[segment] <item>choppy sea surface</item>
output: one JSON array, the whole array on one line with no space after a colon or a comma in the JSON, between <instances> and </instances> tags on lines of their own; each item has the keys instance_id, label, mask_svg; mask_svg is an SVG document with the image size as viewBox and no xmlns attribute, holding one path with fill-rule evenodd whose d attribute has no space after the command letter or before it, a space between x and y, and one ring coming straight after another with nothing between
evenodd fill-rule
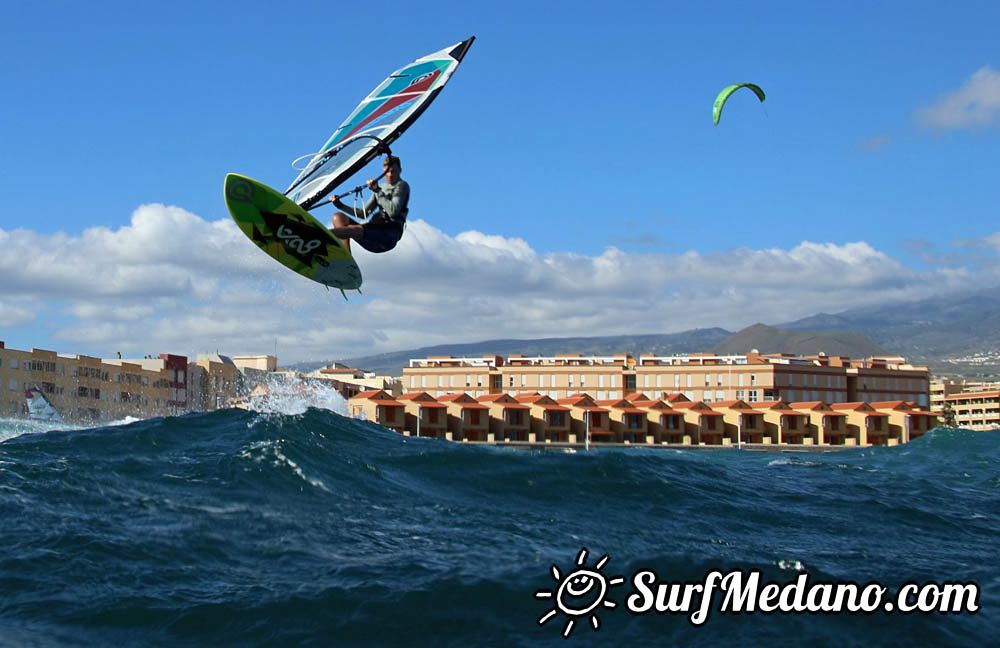
<instances>
[{"instance_id":1,"label":"choppy sea surface","mask_svg":"<svg viewBox=\"0 0 1000 648\"><path fill-rule=\"evenodd\" d=\"M1000 635L1000 434L941 429L906 446L818 454L618 449L574 452L517 450L402 437L372 424L345 417L342 399L313 397L249 411L229 410L95 428L53 429L22 421L0 420L0 645L609 645L988 645ZM652 569L661 581L700 581L708 571L760 570L763 581L790 582L803 573L818 581L880 582L892 591L908 581L973 582L981 588L978 614L724 614L717 611L697 627L684 614L630 614L624 605L634 572ZM586 547L585 565L623 578L592 615L582 616L564 639L568 614L546 614L556 607L534 593L555 590Z\"/></svg>"}]
</instances>

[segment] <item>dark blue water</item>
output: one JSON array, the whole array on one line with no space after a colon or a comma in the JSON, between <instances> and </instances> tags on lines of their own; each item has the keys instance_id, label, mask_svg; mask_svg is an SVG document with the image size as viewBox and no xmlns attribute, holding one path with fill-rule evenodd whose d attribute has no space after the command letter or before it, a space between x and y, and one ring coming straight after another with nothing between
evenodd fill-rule
<instances>
[{"instance_id":1,"label":"dark blue water","mask_svg":"<svg viewBox=\"0 0 1000 648\"><path fill-rule=\"evenodd\" d=\"M403 437L325 410L310 409L301 415L263 415L232 410L94 429L21 434L0 443L0 643L7 645L191 645L195 644L444 645L748 644L753 645L973 645L1000 637L1000 434L941 429L905 447L824 454L796 454L638 449L570 453L517 451ZM642 567L654 569L661 579L697 581L709 570L760 569L766 580L789 582L801 571L818 580L879 581L893 588L907 581L975 581L982 589L977 615L714 615L699 628L682 616L630 615L623 606L631 575ZM554 589L553 563L565 574L583 546L589 550L587 565L607 553L607 576L625 575L629 582L614 590L618 608L599 611L600 630L581 623L563 640L564 616L538 626L536 622L553 605L534 597L535 590ZM13 422L0 422L0 438L14 435Z\"/></svg>"}]
</instances>

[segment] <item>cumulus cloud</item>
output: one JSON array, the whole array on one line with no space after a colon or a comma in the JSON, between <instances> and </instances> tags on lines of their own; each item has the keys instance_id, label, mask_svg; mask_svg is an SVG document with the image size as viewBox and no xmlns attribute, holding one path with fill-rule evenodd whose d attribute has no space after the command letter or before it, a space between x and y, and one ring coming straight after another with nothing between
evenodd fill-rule
<instances>
[{"instance_id":1,"label":"cumulus cloud","mask_svg":"<svg viewBox=\"0 0 1000 648\"><path fill-rule=\"evenodd\" d=\"M957 90L942 97L932 104L919 109L916 114L917 120L922 126L948 130L986 127L1000 123L1000 71L988 66L984 66L975 72L967 82Z\"/></svg>"},{"instance_id":2,"label":"cumulus cloud","mask_svg":"<svg viewBox=\"0 0 1000 648\"><path fill-rule=\"evenodd\" d=\"M177 207L146 205L135 211L129 224L116 229L96 227L77 234L42 234L26 229L0 232L0 326L30 324L43 310L56 350L109 356L117 350L129 355L166 352L190 355L213 350L232 354L277 352L282 362L350 357L426 345L507 337L577 336L676 331L705 326L741 327L757 321L777 321L896 299L914 299L969 282L967 270L950 268L918 273L864 242L840 244L805 241L790 249L738 249L706 255L691 250L680 254L631 253L611 246L595 256L564 252L540 254L526 241L471 230L452 237L421 220L411 222L401 243L391 254L356 253L365 276L364 295L351 294L349 300L280 266L247 241L231 220L208 221Z\"/></svg>"},{"instance_id":3,"label":"cumulus cloud","mask_svg":"<svg viewBox=\"0 0 1000 648\"><path fill-rule=\"evenodd\" d=\"M40 305L32 303L28 300L6 299L0 299L0 326L5 327L16 327L25 325L30 323L36 318L36 310Z\"/></svg>"}]
</instances>

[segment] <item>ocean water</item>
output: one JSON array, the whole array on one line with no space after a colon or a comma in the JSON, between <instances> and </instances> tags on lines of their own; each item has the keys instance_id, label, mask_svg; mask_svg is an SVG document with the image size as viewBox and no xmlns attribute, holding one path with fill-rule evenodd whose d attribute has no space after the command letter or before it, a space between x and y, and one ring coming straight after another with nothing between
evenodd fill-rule
<instances>
[{"instance_id":1,"label":"ocean water","mask_svg":"<svg viewBox=\"0 0 1000 648\"><path fill-rule=\"evenodd\" d=\"M407 438L343 415L343 401L314 395L251 411L229 410L86 429L48 429L35 424L0 419L0 645L553 645L958 645L986 644L1000 638L1000 434L941 429L907 446L819 454L660 450L526 451ZM633 573L653 569L661 581L698 581L710 570L759 570L766 581L789 582L801 573L822 581L880 582L891 590L908 581L972 581L981 588L978 614L714 614L695 627L684 614L629 614L624 603ZM600 628L583 616L564 639L567 615L538 622L554 605L535 591L554 591L575 562L584 547L587 567L606 555L602 574L626 578L594 613Z\"/></svg>"}]
</instances>

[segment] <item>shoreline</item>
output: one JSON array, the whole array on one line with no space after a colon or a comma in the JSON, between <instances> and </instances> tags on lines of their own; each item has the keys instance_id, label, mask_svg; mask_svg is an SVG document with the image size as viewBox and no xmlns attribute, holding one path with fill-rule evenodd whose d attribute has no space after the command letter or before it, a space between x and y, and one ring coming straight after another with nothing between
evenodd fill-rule
<instances>
[{"instance_id":1,"label":"shoreline","mask_svg":"<svg viewBox=\"0 0 1000 648\"><path fill-rule=\"evenodd\" d=\"M867 446L827 445L797 446L751 443L722 445L661 443L657 444L650 444L619 442L590 443L589 450L608 448L615 449L649 449L711 451L738 451L805 454L832 453L876 447L896 447L894 446ZM409 434L403 434L409 438L430 438L439 439L458 445L469 445L532 450L558 450L589 451L584 443L568 442L506 441L455 441L438 437L420 437Z\"/></svg>"}]
</instances>

